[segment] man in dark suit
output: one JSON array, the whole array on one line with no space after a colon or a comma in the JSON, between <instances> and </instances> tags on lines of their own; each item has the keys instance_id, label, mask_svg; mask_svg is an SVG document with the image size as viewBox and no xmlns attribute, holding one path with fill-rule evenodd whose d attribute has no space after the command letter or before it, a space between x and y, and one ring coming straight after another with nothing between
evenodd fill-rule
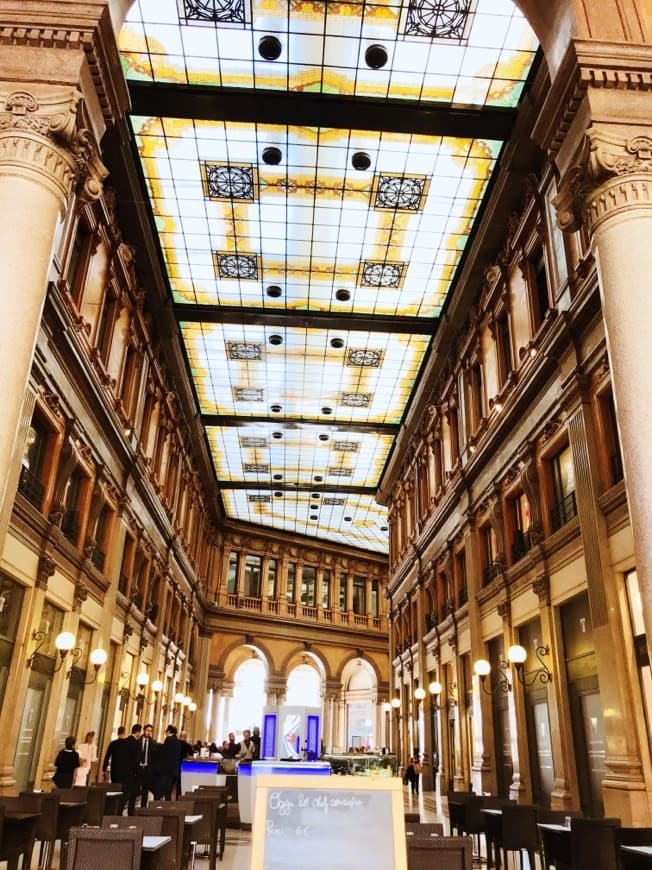
<instances>
[{"instance_id":1,"label":"man in dark suit","mask_svg":"<svg viewBox=\"0 0 652 870\"><path fill-rule=\"evenodd\" d=\"M123 795L121 801L121 814L126 802L128 804L128 815L134 815L136 798L140 792L141 781L140 777L141 739L143 729L141 724L133 724L130 736L124 740L125 746L124 755L125 765L122 784Z\"/></svg>"},{"instance_id":2,"label":"man in dark suit","mask_svg":"<svg viewBox=\"0 0 652 870\"><path fill-rule=\"evenodd\" d=\"M120 784L123 782L125 770L126 746L126 727L120 726L117 732L117 738L110 742L105 753L102 768L104 779L107 779L110 770L110 782Z\"/></svg>"},{"instance_id":3,"label":"man in dark suit","mask_svg":"<svg viewBox=\"0 0 652 870\"><path fill-rule=\"evenodd\" d=\"M153 738L153 724L146 724L143 729L142 735L140 741L139 775L140 781L141 807L147 807L148 801L149 791L154 789L154 775L159 745Z\"/></svg>"},{"instance_id":4,"label":"man in dark suit","mask_svg":"<svg viewBox=\"0 0 652 870\"><path fill-rule=\"evenodd\" d=\"M177 735L177 728L173 725L169 725L166 730L166 737L158 753L158 776L155 785L156 790L154 794L155 799L171 800L172 795L179 773L183 749L182 744Z\"/></svg>"}]
</instances>

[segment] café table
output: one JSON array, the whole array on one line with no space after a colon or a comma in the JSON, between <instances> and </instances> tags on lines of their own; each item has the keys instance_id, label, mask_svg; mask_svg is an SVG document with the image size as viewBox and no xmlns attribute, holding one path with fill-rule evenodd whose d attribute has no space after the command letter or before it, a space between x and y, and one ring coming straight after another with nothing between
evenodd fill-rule
<instances>
[{"instance_id":1,"label":"caf\u00e9 table","mask_svg":"<svg viewBox=\"0 0 652 870\"><path fill-rule=\"evenodd\" d=\"M6 860L8 864L8 869L17 868L19 857L23 855L23 864L30 861L35 838L37 820L41 817L39 812L30 812L19 810L5 809L4 820L0 842L0 861Z\"/></svg>"},{"instance_id":2,"label":"caf\u00e9 table","mask_svg":"<svg viewBox=\"0 0 652 870\"><path fill-rule=\"evenodd\" d=\"M160 851L163 847L171 842L172 837L164 835L146 835L143 837L141 858L141 870L158 870L160 863Z\"/></svg>"},{"instance_id":3,"label":"caf\u00e9 table","mask_svg":"<svg viewBox=\"0 0 652 870\"><path fill-rule=\"evenodd\" d=\"M649 870L652 866L652 844L650 845L620 845L621 855L621 863L623 870Z\"/></svg>"}]
</instances>

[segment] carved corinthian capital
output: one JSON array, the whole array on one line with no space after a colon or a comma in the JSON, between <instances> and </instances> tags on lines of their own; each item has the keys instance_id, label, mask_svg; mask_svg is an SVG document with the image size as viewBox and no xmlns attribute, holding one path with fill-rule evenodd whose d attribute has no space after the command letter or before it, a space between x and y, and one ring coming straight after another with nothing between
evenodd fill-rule
<instances>
[{"instance_id":1,"label":"carved corinthian capital","mask_svg":"<svg viewBox=\"0 0 652 870\"><path fill-rule=\"evenodd\" d=\"M557 217L560 228L565 231L576 231L585 221L591 231L606 217L642 203L652 206L652 136L643 134L626 137L592 126L587 132L577 162L567 173L553 202L557 210Z\"/></svg>"},{"instance_id":2,"label":"carved corinthian capital","mask_svg":"<svg viewBox=\"0 0 652 870\"><path fill-rule=\"evenodd\" d=\"M65 201L73 190L85 201L97 199L101 194L103 181L108 173L101 160L95 137L90 127L81 92L76 89L39 88L33 91L21 90L7 91L0 88L0 174L25 175L48 186Z\"/></svg>"}]
</instances>

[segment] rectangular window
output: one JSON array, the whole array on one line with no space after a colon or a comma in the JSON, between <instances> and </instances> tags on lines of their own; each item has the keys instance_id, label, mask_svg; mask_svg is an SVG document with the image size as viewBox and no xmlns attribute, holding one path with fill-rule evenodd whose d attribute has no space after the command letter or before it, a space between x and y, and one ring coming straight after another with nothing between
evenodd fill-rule
<instances>
[{"instance_id":1,"label":"rectangular window","mask_svg":"<svg viewBox=\"0 0 652 870\"><path fill-rule=\"evenodd\" d=\"M36 415L32 420L28 433L25 449L22 462L18 489L37 509L41 509L44 491L43 476L49 437L49 431L43 422Z\"/></svg>"},{"instance_id":2,"label":"rectangular window","mask_svg":"<svg viewBox=\"0 0 652 870\"><path fill-rule=\"evenodd\" d=\"M129 585L135 554L135 538L131 535L127 533L125 537L125 541L122 558L121 567L118 585L118 591L125 596L128 594Z\"/></svg>"},{"instance_id":3,"label":"rectangular window","mask_svg":"<svg viewBox=\"0 0 652 870\"><path fill-rule=\"evenodd\" d=\"M512 370L512 357L511 340L508 315L506 315L497 320L496 325L496 344L498 360L499 379L501 388L505 384Z\"/></svg>"},{"instance_id":4,"label":"rectangular window","mask_svg":"<svg viewBox=\"0 0 652 870\"><path fill-rule=\"evenodd\" d=\"M560 528L576 516L577 511L576 507L574 473L571 450L569 445L552 459L552 475L554 503L551 513L551 523L553 532Z\"/></svg>"},{"instance_id":5,"label":"rectangular window","mask_svg":"<svg viewBox=\"0 0 652 870\"><path fill-rule=\"evenodd\" d=\"M3 702L21 611L24 593L23 587L8 578L0 577L0 707Z\"/></svg>"},{"instance_id":6,"label":"rectangular window","mask_svg":"<svg viewBox=\"0 0 652 870\"><path fill-rule=\"evenodd\" d=\"M227 594L237 594L238 567L239 565L239 553L235 552L231 552L229 558L229 562L227 580Z\"/></svg>"},{"instance_id":7,"label":"rectangular window","mask_svg":"<svg viewBox=\"0 0 652 870\"><path fill-rule=\"evenodd\" d=\"M324 569L322 573L322 586L321 605L324 610L328 610L330 607L330 596L331 574L330 570Z\"/></svg>"},{"instance_id":8,"label":"rectangular window","mask_svg":"<svg viewBox=\"0 0 652 870\"><path fill-rule=\"evenodd\" d=\"M301 598L301 603L306 606L314 607L316 603L316 569L311 566L304 565L302 569Z\"/></svg>"},{"instance_id":9,"label":"rectangular window","mask_svg":"<svg viewBox=\"0 0 652 870\"><path fill-rule=\"evenodd\" d=\"M353 612L356 614L362 615L366 614L366 597L365 593L366 589L366 578L354 574L353 581Z\"/></svg>"},{"instance_id":10,"label":"rectangular window","mask_svg":"<svg viewBox=\"0 0 652 870\"><path fill-rule=\"evenodd\" d=\"M379 584L377 580L373 580L371 586L371 613L373 617L377 618L379 615Z\"/></svg>"},{"instance_id":11,"label":"rectangular window","mask_svg":"<svg viewBox=\"0 0 652 870\"><path fill-rule=\"evenodd\" d=\"M80 531L80 504L84 479L79 466L72 473L68 482L65 499L66 509L62 520L61 529L66 538L76 546Z\"/></svg>"},{"instance_id":12,"label":"rectangular window","mask_svg":"<svg viewBox=\"0 0 652 870\"><path fill-rule=\"evenodd\" d=\"M616 413L612 392L610 388L599 396L599 403L603 441L601 447L606 453L606 459L608 464L607 487L614 486L624 478L622 458L620 446Z\"/></svg>"},{"instance_id":13,"label":"rectangular window","mask_svg":"<svg viewBox=\"0 0 652 870\"><path fill-rule=\"evenodd\" d=\"M276 599L277 568L277 559L269 559L268 563L267 586L267 599Z\"/></svg>"},{"instance_id":14,"label":"rectangular window","mask_svg":"<svg viewBox=\"0 0 652 870\"><path fill-rule=\"evenodd\" d=\"M550 303L548 282L545 261L545 253L542 245L537 251L529 260L532 285L531 289L532 297L534 326L535 330L539 328L546 316L550 308Z\"/></svg>"},{"instance_id":15,"label":"rectangular window","mask_svg":"<svg viewBox=\"0 0 652 870\"><path fill-rule=\"evenodd\" d=\"M499 567L496 563L496 544L495 531L491 525L486 525L481 530L481 536L483 555L483 577L484 585L487 585L495 579L499 572Z\"/></svg>"},{"instance_id":16,"label":"rectangular window","mask_svg":"<svg viewBox=\"0 0 652 870\"><path fill-rule=\"evenodd\" d=\"M463 550L455 554L455 575L458 592L458 605L461 606L467 602L468 598L465 551Z\"/></svg>"},{"instance_id":17,"label":"rectangular window","mask_svg":"<svg viewBox=\"0 0 652 870\"><path fill-rule=\"evenodd\" d=\"M287 602L293 603L295 599L296 564L292 562L288 563L287 576L286 599Z\"/></svg>"},{"instance_id":18,"label":"rectangular window","mask_svg":"<svg viewBox=\"0 0 652 870\"><path fill-rule=\"evenodd\" d=\"M244 573L244 588L243 595L246 597L260 598L261 594L262 557L249 554L246 557Z\"/></svg>"},{"instance_id":19,"label":"rectangular window","mask_svg":"<svg viewBox=\"0 0 652 870\"><path fill-rule=\"evenodd\" d=\"M339 609L342 613L346 611L346 598L347 578L347 574L341 571L340 576L339 601Z\"/></svg>"},{"instance_id":20,"label":"rectangular window","mask_svg":"<svg viewBox=\"0 0 652 870\"><path fill-rule=\"evenodd\" d=\"M512 563L519 561L531 548L529 533L531 519L529 502L524 493L521 493L509 501L509 522L511 523L512 533L511 553Z\"/></svg>"}]
</instances>

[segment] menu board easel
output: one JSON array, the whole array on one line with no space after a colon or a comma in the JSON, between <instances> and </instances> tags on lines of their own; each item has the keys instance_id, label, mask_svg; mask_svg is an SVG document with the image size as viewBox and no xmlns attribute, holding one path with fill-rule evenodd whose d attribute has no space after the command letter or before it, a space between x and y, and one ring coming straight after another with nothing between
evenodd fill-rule
<instances>
[{"instance_id":1,"label":"menu board easel","mask_svg":"<svg viewBox=\"0 0 652 870\"><path fill-rule=\"evenodd\" d=\"M288 775L263 775L256 777L255 809L252 836L251 870L373 870L407 870L403 797L401 779L388 777L337 776L325 777Z\"/></svg>"}]
</instances>

